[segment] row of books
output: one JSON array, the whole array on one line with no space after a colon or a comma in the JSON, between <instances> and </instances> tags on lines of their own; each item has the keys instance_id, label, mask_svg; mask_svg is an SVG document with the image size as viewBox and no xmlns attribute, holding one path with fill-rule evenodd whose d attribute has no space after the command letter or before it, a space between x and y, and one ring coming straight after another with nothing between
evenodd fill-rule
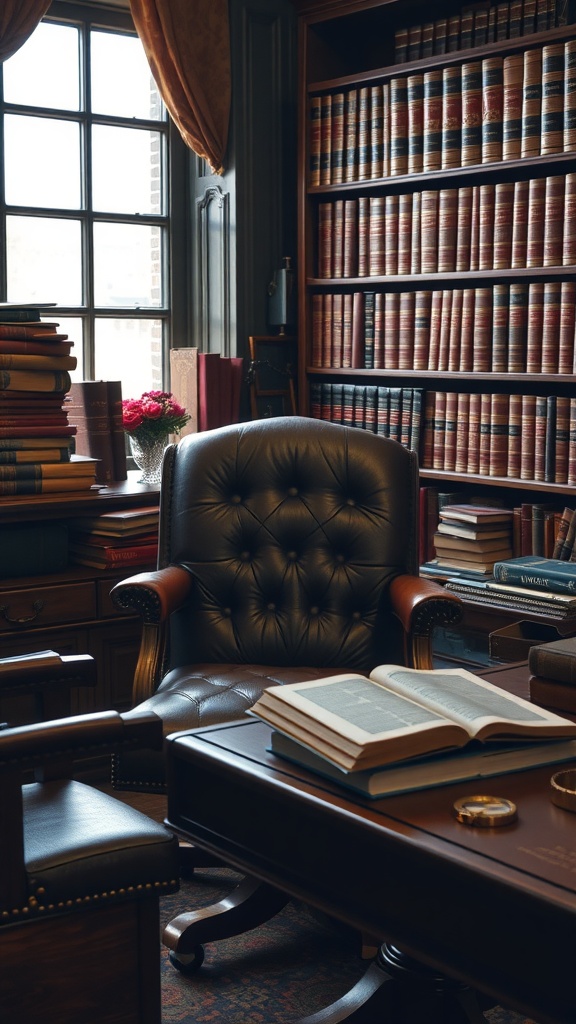
<instances>
[{"instance_id":1,"label":"row of books","mask_svg":"<svg viewBox=\"0 0 576 1024\"><path fill-rule=\"evenodd\" d=\"M493 5L486 3L475 4L447 17L400 28L395 32L395 63L401 63L485 45L490 42L507 39L543 31L566 24L573 16L568 0L511 0Z\"/></svg>"},{"instance_id":2,"label":"row of books","mask_svg":"<svg viewBox=\"0 0 576 1024\"><path fill-rule=\"evenodd\" d=\"M421 468L515 479L576 485L576 399L565 396L543 396L494 393L473 394L438 391L426 391L423 397Z\"/></svg>"},{"instance_id":3,"label":"row of books","mask_svg":"<svg viewBox=\"0 0 576 1024\"><path fill-rule=\"evenodd\" d=\"M71 383L70 372L76 368L77 360L71 353L72 343L66 334L59 333L59 324L40 319L46 310L43 305L2 303L0 307L0 496L31 495L89 490L96 482L96 463L94 459L72 456L72 447L76 428L68 419L65 402Z\"/></svg>"},{"instance_id":4,"label":"row of books","mask_svg":"<svg viewBox=\"0 0 576 1024\"><path fill-rule=\"evenodd\" d=\"M317 293L312 296L312 366L322 368L392 369L467 372L574 374L576 367L576 281L539 281L482 287L394 292Z\"/></svg>"},{"instance_id":5,"label":"row of books","mask_svg":"<svg viewBox=\"0 0 576 1024\"><path fill-rule=\"evenodd\" d=\"M576 39L548 44L504 57L498 55L398 77L382 83L356 87L332 93L315 94L310 97L310 186L335 184L469 166L572 151L575 147L576 125L576 90L572 87L576 61Z\"/></svg>"},{"instance_id":6,"label":"row of books","mask_svg":"<svg viewBox=\"0 0 576 1024\"><path fill-rule=\"evenodd\" d=\"M156 505L136 509L108 512L97 515L71 519L68 524L69 536L69 555L71 563L101 569L117 568L127 566L155 565L157 561L159 509Z\"/></svg>"},{"instance_id":7,"label":"row of books","mask_svg":"<svg viewBox=\"0 0 576 1024\"><path fill-rule=\"evenodd\" d=\"M405 275L545 267L572 266L576 263L576 232L573 224L576 207L576 172L523 180L419 191L397 195L376 195L320 203L318 209L318 276L322 279Z\"/></svg>"},{"instance_id":8,"label":"row of books","mask_svg":"<svg viewBox=\"0 0 576 1024\"><path fill-rule=\"evenodd\" d=\"M315 418L369 430L380 435L393 438L418 453L420 446L422 389L379 386L369 386L323 382L311 382L311 395L310 415Z\"/></svg>"}]
</instances>

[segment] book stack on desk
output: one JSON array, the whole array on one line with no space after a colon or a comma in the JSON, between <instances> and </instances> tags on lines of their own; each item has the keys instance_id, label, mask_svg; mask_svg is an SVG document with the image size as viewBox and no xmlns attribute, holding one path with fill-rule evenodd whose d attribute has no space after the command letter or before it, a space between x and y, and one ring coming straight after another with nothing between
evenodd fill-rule
<instances>
[{"instance_id":1,"label":"book stack on desk","mask_svg":"<svg viewBox=\"0 0 576 1024\"><path fill-rule=\"evenodd\" d=\"M439 569L461 569L478 574L492 573L495 561L512 557L512 533L513 511L501 508L469 504L444 505L440 512L438 527L432 538L437 557L431 562Z\"/></svg>"},{"instance_id":2,"label":"book stack on desk","mask_svg":"<svg viewBox=\"0 0 576 1024\"><path fill-rule=\"evenodd\" d=\"M59 331L59 324L40 320L47 308L30 304L18 305L2 303L0 307L0 496L27 495L88 490L95 484L96 461L90 458L76 459L71 456L72 440L76 430L69 422L64 402L71 385L70 373L76 366L76 357L70 354L73 343Z\"/></svg>"},{"instance_id":3,"label":"book stack on desk","mask_svg":"<svg viewBox=\"0 0 576 1024\"><path fill-rule=\"evenodd\" d=\"M394 665L382 665L373 670L369 678L351 674L267 688L249 712L272 726L270 751L358 792L373 797L505 773L576 758L576 724L509 693L463 669L421 671Z\"/></svg>"},{"instance_id":4,"label":"book stack on desk","mask_svg":"<svg viewBox=\"0 0 576 1024\"><path fill-rule=\"evenodd\" d=\"M135 509L109 512L96 516L90 516L74 519L69 522L69 544L70 558L73 563L103 569L125 566L152 566L156 564L158 551L158 533L159 507L151 506Z\"/></svg>"}]
</instances>

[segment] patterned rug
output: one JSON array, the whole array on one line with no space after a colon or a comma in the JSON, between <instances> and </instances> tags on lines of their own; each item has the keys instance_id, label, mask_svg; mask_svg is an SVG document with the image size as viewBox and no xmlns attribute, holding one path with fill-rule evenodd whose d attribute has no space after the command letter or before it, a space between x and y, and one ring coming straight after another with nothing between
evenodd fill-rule
<instances>
[{"instance_id":1,"label":"patterned rug","mask_svg":"<svg viewBox=\"0 0 576 1024\"><path fill-rule=\"evenodd\" d=\"M172 967L166 949L162 950L163 1024L291 1024L300 1017L316 1012L342 996L365 972L368 963L361 959L357 933L296 901L291 901L284 910L268 922L240 936L207 944L204 963L197 973L187 978ZM162 920L167 922L181 912L209 905L225 896L241 878L229 869L197 869L192 880L183 882L180 892L161 901ZM485 1013L487 1024L534 1024L523 1015L499 1007Z\"/></svg>"}]
</instances>

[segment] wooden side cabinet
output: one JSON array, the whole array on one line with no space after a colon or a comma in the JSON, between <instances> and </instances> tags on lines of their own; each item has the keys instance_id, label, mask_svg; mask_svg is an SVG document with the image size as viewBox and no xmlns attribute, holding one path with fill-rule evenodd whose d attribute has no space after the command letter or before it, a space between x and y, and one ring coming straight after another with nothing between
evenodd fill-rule
<instances>
[{"instance_id":1,"label":"wooden side cabinet","mask_svg":"<svg viewBox=\"0 0 576 1024\"><path fill-rule=\"evenodd\" d=\"M140 644L141 626L139 618L115 608L110 598L110 591L117 582L134 572L155 567L151 565L104 571L70 564L65 570L56 574L3 578L0 565L0 654L5 657L51 649L61 654L88 653L94 657L97 665L97 684L95 688L84 688L73 691L70 712L75 714L108 709L125 710L131 704L131 687ZM92 516L107 511L159 505L159 489L135 483L136 473L130 473L127 481L79 496L49 495L26 499L3 499L0 503L0 529L15 521L33 523L40 531L47 521L66 521L84 515ZM14 724L35 719L32 698L17 697L0 702L0 718Z\"/></svg>"}]
</instances>

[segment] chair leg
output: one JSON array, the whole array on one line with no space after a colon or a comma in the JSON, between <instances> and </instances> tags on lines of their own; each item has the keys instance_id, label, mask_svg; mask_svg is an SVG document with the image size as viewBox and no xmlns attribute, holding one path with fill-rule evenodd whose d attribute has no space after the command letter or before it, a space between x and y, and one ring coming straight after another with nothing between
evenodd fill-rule
<instances>
[{"instance_id":1,"label":"chair leg","mask_svg":"<svg viewBox=\"0 0 576 1024\"><path fill-rule=\"evenodd\" d=\"M268 920L282 909L289 901L289 897L274 887L247 876L228 896L211 906L180 914L166 925L162 938L163 943L170 949L176 958L183 957L182 964L188 958L198 959L198 947L206 942L230 937L254 928Z\"/></svg>"}]
</instances>

